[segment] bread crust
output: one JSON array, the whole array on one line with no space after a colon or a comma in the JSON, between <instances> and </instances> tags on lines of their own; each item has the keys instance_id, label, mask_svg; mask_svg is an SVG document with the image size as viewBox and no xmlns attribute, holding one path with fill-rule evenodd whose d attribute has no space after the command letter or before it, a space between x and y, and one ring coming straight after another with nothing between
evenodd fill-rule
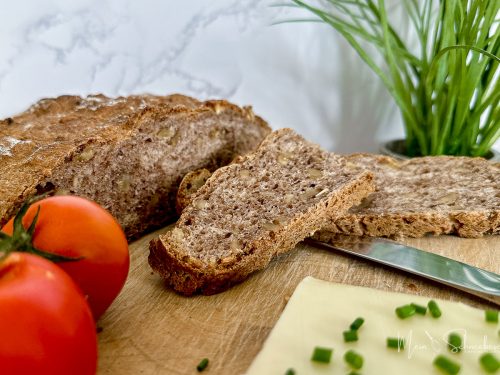
<instances>
[{"instance_id":1,"label":"bread crust","mask_svg":"<svg viewBox=\"0 0 500 375\"><path fill-rule=\"evenodd\" d=\"M269 232L263 231L261 236L247 240L244 251L221 257L216 262L211 263L192 253L183 240L183 235L177 236L191 220L197 220L195 201L185 210L173 231L151 241L150 246L149 265L165 279L165 283L184 295L191 295L195 293L211 294L220 292L245 279L252 273L265 267L275 255L291 250L299 242L323 226L328 217L332 217L342 214L350 207L358 203L373 190L372 173L365 171L355 172L345 169L348 182L312 205L304 212L297 213L283 225ZM216 170L206 183L195 195L195 199L209 198L216 187L220 187L228 176L238 176L239 171L250 167L260 149L281 136L292 131L288 129L282 129L269 135L256 152L240 159L239 162ZM204 244L204 237L199 237L197 241Z\"/></svg>"},{"instance_id":2,"label":"bread crust","mask_svg":"<svg viewBox=\"0 0 500 375\"><path fill-rule=\"evenodd\" d=\"M102 153L117 151L141 138L147 144L149 135L144 133L147 125L151 129L155 129L155 123L172 124L182 122L182 126L186 127L193 123L205 121L215 127L223 123L234 122L229 128L235 133L223 135L231 140L220 146L219 154L228 156L215 157L204 155L189 165L193 169L209 166L214 169L228 163L234 155L250 151L271 131L266 122L252 112L251 107L239 107L223 100L200 101L186 96L176 94L167 96L142 95L116 98L109 98L102 95L93 95L86 98L75 96L62 96L52 99L43 99L19 115L0 121L0 170L2 174L0 181L0 225L4 224L18 209L23 202L35 195L47 191L54 193L58 191L57 181L63 178L62 173L80 176L90 163L88 149L97 150ZM150 186L151 192L148 196L149 200L138 203L145 206L155 203L150 201L161 198L169 201L169 206L159 212L137 213L133 216L114 210L115 203L109 201L106 191L116 193L116 186L104 186L92 196L87 196L103 205L114 214L123 226L129 238L136 237L150 228L151 223L156 228L175 216L174 208L175 190L181 178L188 170L179 164L178 169L179 176L167 176L175 181L175 188L155 186ZM130 159L126 153L131 150L140 153L142 149L132 146L124 152L123 159L104 163L123 163L125 168ZM201 141L211 144L220 139L216 133L213 138L206 130ZM162 150L166 153L175 152L175 146ZM154 196L156 188L162 188L160 197ZM145 179L139 174L132 179ZM141 168L139 163L129 168ZM68 193L70 186L61 193ZM108 167L102 164L104 170Z\"/></svg>"}]
</instances>

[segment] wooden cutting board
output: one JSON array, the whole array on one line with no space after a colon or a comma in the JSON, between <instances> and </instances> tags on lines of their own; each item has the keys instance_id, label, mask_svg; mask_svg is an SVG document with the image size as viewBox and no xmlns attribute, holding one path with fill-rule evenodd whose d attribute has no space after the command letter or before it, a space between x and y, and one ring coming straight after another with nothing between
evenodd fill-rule
<instances>
[{"instance_id":1,"label":"wooden cutting board","mask_svg":"<svg viewBox=\"0 0 500 375\"><path fill-rule=\"evenodd\" d=\"M307 275L326 280L342 283L458 301L484 308L491 306L474 297L438 284L352 257L300 244L291 252L280 256L271 263L268 268L253 275L246 281L221 294L210 296L183 297L165 288L157 275L152 273L147 263L149 240L159 234L161 230L137 241L130 246L131 266L128 280L121 294L97 325L103 330L99 334L99 374L170 374L197 374L196 366L202 358L209 357L210 364L204 373L227 375L243 374L251 362L282 312L287 300L299 282ZM409 245L430 251L495 272L500 274L500 236L492 236L479 239L463 239L447 236L406 240Z\"/></svg>"}]
</instances>

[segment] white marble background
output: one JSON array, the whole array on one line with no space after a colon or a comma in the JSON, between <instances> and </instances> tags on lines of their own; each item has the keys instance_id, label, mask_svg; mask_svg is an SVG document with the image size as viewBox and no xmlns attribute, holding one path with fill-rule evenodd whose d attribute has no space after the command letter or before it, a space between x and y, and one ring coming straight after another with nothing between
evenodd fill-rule
<instances>
[{"instance_id":1,"label":"white marble background","mask_svg":"<svg viewBox=\"0 0 500 375\"><path fill-rule=\"evenodd\" d=\"M276 1L266 0L40 0L0 0L0 119L21 111L40 98L68 94L102 93L112 96L146 92L160 94L178 92L201 98L226 98L239 104L252 104L256 113L270 122L273 128L291 127L327 148L341 152L375 151L379 141L403 135L400 119L388 95L375 77L332 29L319 23L272 24L280 21L296 17L296 11L289 8L272 6ZM300 16L309 16L301 10Z\"/></svg>"}]
</instances>

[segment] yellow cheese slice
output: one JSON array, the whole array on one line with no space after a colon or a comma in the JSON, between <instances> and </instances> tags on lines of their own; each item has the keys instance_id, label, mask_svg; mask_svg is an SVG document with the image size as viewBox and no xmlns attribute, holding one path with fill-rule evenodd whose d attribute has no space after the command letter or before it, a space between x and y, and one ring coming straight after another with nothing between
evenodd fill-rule
<instances>
[{"instance_id":1,"label":"yellow cheese slice","mask_svg":"<svg viewBox=\"0 0 500 375\"><path fill-rule=\"evenodd\" d=\"M498 334L498 323L486 323L484 311L456 302L436 300L442 312L442 316L435 320L429 312L424 316L417 314L401 321L395 314L395 307L412 303L427 305L429 298L332 283L308 277L299 284L261 350L248 370L247 375L283 375L292 367L297 375L328 374L347 374L352 370L343 359L345 352L352 349L363 356L364 362L360 374L408 375L441 374L431 363L440 353L461 365L460 374L484 374L478 359L480 355L489 352L500 358L500 338ZM358 342L344 343L343 333L357 317L363 317L365 322L358 332ZM332 359L329 364L311 362L311 356L316 346L334 349ZM463 350L458 354L448 351L448 334L457 332L463 339ZM387 349L386 337L402 337L406 343L405 350Z\"/></svg>"}]
</instances>

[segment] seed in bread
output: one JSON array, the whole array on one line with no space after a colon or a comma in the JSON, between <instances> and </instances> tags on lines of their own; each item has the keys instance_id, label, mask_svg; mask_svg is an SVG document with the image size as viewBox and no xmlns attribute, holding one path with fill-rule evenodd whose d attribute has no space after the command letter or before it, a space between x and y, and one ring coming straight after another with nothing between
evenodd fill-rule
<instances>
[{"instance_id":1,"label":"seed in bread","mask_svg":"<svg viewBox=\"0 0 500 375\"><path fill-rule=\"evenodd\" d=\"M149 264L176 290L187 295L199 292L210 294L224 290L233 284L241 281L254 271L264 268L275 255L291 250L296 244L324 226L328 216L338 216L345 212L373 190L372 173L350 168L343 157L323 151L319 146L309 143L290 129L281 129L270 134L254 153L241 157L238 162L216 170L203 187L199 189L190 205L186 207L173 230L150 242Z\"/></svg>"},{"instance_id":2,"label":"seed in bread","mask_svg":"<svg viewBox=\"0 0 500 375\"><path fill-rule=\"evenodd\" d=\"M41 100L22 114L0 122L0 225L6 222L19 208L23 201L43 192L58 194L75 194L92 199L107 209L117 218L129 238L136 237L145 231L163 225L175 217L175 199L177 187L182 177L189 171L200 168L213 170L230 162L234 156L254 150L270 130L266 123L252 112L250 108L240 108L225 101L213 101L201 102L183 95L159 96L146 95L114 98L96 95L85 98L69 96Z\"/></svg>"},{"instance_id":3,"label":"seed in bread","mask_svg":"<svg viewBox=\"0 0 500 375\"><path fill-rule=\"evenodd\" d=\"M332 217L326 227L315 235L316 239L326 241L336 234L379 236L389 237L400 236L419 237L429 234L455 234L462 237L479 237L485 234L500 234L500 164L491 162L481 158L442 156L420 157L401 162L386 156L366 154L355 154L348 157L348 161L374 173L377 190L356 207L351 208L347 214L341 218Z\"/></svg>"}]
</instances>

